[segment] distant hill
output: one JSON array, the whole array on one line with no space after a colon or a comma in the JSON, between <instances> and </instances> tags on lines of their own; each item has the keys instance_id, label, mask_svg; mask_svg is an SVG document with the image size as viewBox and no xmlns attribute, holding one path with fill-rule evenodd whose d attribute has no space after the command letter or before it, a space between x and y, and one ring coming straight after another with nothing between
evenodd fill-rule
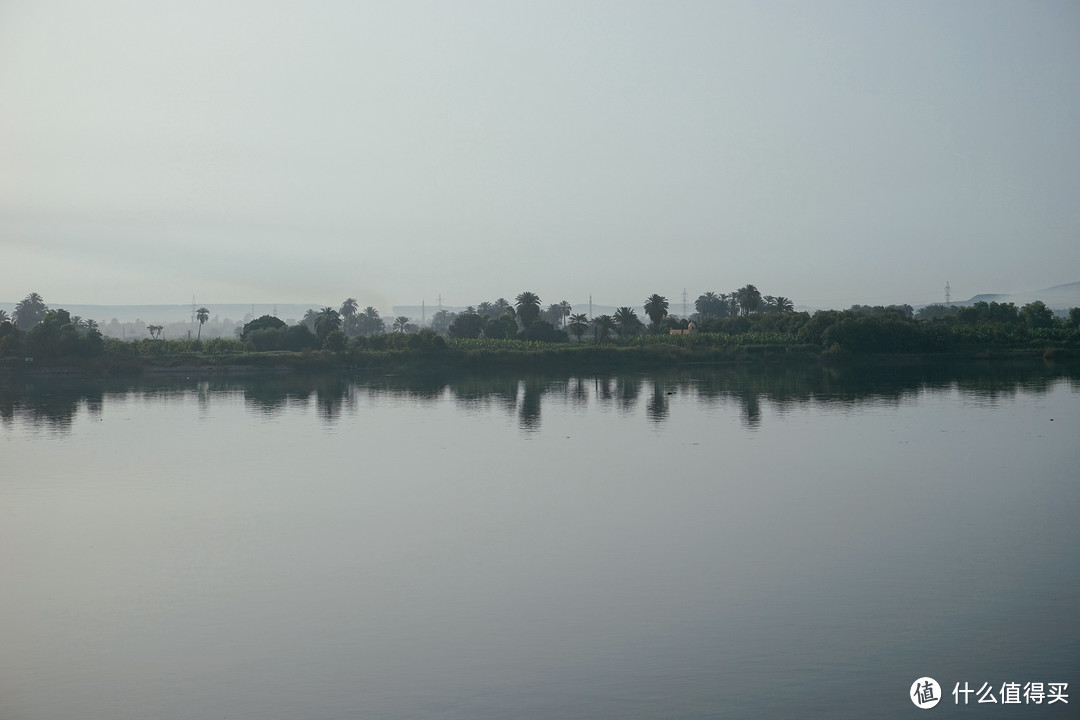
<instances>
[{"instance_id":1,"label":"distant hill","mask_svg":"<svg viewBox=\"0 0 1080 720\"><path fill-rule=\"evenodd\" d=\"M959 301L952 304L959 305L968 305L978 302L1011 302L1019 306L1038 300L1043 302L1052 309L1064 311L1074 307L1080 307L1080 282L1073 282L1039 290L1005 294L979 294L965 301Z\"/></svg>"}]
</instances>

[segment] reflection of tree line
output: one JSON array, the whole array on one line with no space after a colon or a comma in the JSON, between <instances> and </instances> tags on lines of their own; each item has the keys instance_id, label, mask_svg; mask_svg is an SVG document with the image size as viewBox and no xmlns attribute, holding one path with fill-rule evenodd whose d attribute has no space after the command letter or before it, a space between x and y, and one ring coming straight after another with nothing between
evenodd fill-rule
<instances>
[{"instance_id":1,"label":"reflection of tree line","mask_svg":"<svg viewBox=\"0 0 1080 720\"><path fill-rule=\"evenodd\" d=\"M493 406L515 415L522 430L538 429L544 402L580 408L593 404L626 413L635 412L642 405L648 421L661 424L669 417L672 397L719 404L737 402L744 422L751 427L760 423L763 401L780 409L809 402L853 404L885 401L898 402L927 390L956 388L962 393L991 400L1027 393L1044 393L1061 377L1080 383L1080 369L1049 364L990 362L986 363L834 367L733 367L669 371L644 375L553 375L531 374L391 375L356 379L338 375L308 375L298 373L241 379L223 379L197 382L176 378L140 382L51 378L0 385L0 423L9 424L15 420L59 430L68 430L81 408L98 417L111 398L160 398L194 396L203 411L213 404L215 395L240 393L250 411L269 416L314 403L320 418L330 423L367 401L388 398L422 405L437 403L448 397L462 408Z\"/></svg>"}]
</instances>

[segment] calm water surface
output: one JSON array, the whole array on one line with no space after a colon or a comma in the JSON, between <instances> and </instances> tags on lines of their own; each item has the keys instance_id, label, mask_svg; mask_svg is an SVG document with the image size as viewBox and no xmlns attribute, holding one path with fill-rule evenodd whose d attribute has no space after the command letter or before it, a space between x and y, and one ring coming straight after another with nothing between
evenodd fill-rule
<instances>
[{"instance_id":1,"label":"calm water surface","mask_svg":"<svg viewBox=\"0 0 1080 720\"><path fill-rule=\"evenodd\" d=\"M6 720L271 718L588 718L923 717L907 696L915 678L934 676L946 697L928 717L1076 717L1080 701L1080 381L1068 372L1040 367L1011 372L998 369L739 373L728 371L628 377L296 378L231 381L169 380L106 384L42 379L0 381L0 716ZM954 705L953 686L1068 682L1069 705Z\"/></svg>"}]
</instances>

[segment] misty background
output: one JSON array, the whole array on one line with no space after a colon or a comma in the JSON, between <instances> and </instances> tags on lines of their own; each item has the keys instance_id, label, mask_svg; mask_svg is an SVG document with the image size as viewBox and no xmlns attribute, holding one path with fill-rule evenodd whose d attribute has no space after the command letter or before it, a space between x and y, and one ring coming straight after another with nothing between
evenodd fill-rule
<instances>
[{"instance_id":1,"label":"misty background","mask_svg":"<svg viewBox=\"0 0 1080 720\"><path fill-rule=\"evenodd\" d=\"M384 311L441 300L449 310L531 289L544 301L638 306L652 292L663 294L678 315L684 287L692 300L706 290L725 291L749 283L808 308L941 301L948 281L955 300L987 293L1027 293L1080 280L1080 123L1080 6L1075 3L499 2L48 2L0 1L0 300L9 304L36 291L52 306L157 304L187 310L192 295L221 319L243 320L228 304L269 312L274 303L337 307L348 296Z\"/></svg>"}]
</instances>

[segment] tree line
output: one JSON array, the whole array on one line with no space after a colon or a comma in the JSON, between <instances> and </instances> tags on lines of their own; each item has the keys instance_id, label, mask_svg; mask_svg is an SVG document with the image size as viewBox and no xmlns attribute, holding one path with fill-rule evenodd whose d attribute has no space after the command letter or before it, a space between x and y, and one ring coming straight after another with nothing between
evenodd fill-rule
<instances>
[{"instance_id":1,"label":"tree line","mask_svg":"<svg viewBox=\"0 0 1080 720\"><path fill-rule=\"evenodd\" d=\"M11 316L0 309L0 357L34 357L154 354L177 352L242 352L371 349L443 347L446 341L519 340L553 343L581 342L606 343L674 342L681 343L724 342L724 338L760 344L798 344L859 352L908 352L941 351L963 345L1018 345L1043 341L1080 347L1080 307L1060 319L1040 300L1017 308L1013 303L979 302L969 305L928 305L915 313L910 305L873 306L855 305L846 310L795 312L791 299L763 294L750 283L729 293L708 291L697 297L690 317L671 315L668 298L655 293L644 299L641 318L634 307L624 306L592 318L573 311L566 300L544 307L537 292L523 291L511 302L503 298L482 302L459 313L442 310L434 314L430 327L420 328L407 315L384 320L373 306L361 309L356 298L348 298L337 308L310 309L300 321L292 325L268 314L244 324L235 339L219 338L201 342L202 325L210 318L209 308L201 307L194 313L200 329L194 341L163 341L160 325L147 325L148 339L127 341L103 337L95 321L48 308L40 294L31 293L17 304ZM667 337L672 330L693 330L698 338Z\"/></svg>"}]
</instances>

